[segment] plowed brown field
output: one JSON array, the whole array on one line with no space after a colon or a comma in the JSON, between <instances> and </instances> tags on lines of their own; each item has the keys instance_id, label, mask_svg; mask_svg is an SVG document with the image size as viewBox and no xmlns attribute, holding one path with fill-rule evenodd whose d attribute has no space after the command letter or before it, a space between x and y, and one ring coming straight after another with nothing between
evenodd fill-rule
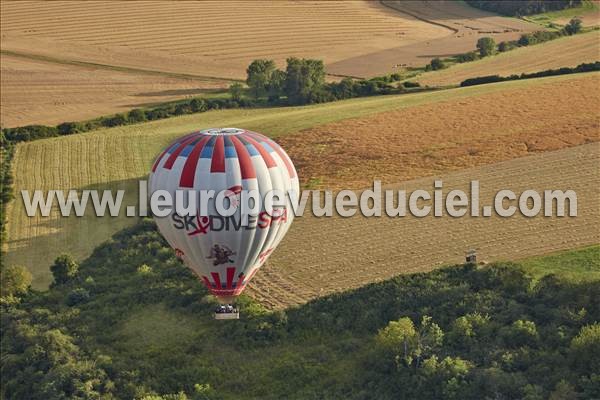
<instances>
[{"instance_id":1,"label":"plowed brown field","mask_svg":"<svg viewBox=\"0 0 600 400\"><path fill-rule=\"evenodd\" d=\"M231 78L243 78L247 64L254 58L272 58L282 64L287 57L296 56L319 58L328 63L397 46L420 42L448 35L448 29L394 11L375 2L359 1L260 1L227 1L177 2L145 1L128 2L98 1L75 2L69 1L23 1L13 2L3 1L1 17L3 49L116 65L122 65L172 71Z\"/></svg>"},{"instance_id":2,"label":"plowed brown field","mask_svg":"<svg viewBox=\"0 0 600 400\"><path fill-rule=\"evenodd\" d=\"M487 94L482 96L423 105L381 113L372 116L340 121L284 136L279 140L296 164L304 183L323 188L345 188L358 189L370 186L374 178L389 183L521 157L533 153L558 149L600 140L600 89L600 74L589 74L570 80L532 87Z\"/></svg>"},{"instance_id":3,"label":"plowed brown field","mask_svg":"<svg viewBox=\"0 0 600 400\"><path fill-rule=\"evenodd\" d=\"M134 108L196 95L201 95L212 89L227 87L228 82L196 79L181 79L157 75L127 73L99 68L65 65L7 55L1 55L0 64L1 106L2 104L1 118L3 126L10 127L31 124L56 124L70 120L82 120L96 117L100 115L126 111Z\"/></svg>"},{"instance_id":4,"label":"plowed brown field","mask_svg":"<svg viewBox=\"0 0 600 400\"><path fill-rule=\"evenodd\" d=\"M421 66L428 63L432 59L438 57L446 57L474 50L478 39L485 36L494 38L497 42L516 39L523 33L542 29L538 25L513 18L508 18L489 13L469 6L462 2L452 0L442 1L419 1L385 0L381 3L397 12L401 16L410 16L447 30L445 35L416 43L400 43L398 46L365 55L361 54L351 58L339 61L328 66L328 70L332 73L365 76L381 75L396 71L396 66Z\"/></svg>"},{"instance_id":5,"label":"plowed brown field","mask_svg":"<svg viewBox=\"0 0 600 400\"><path fill-rule=\"evenodd\" d=\"M481 205L492 205L494 193L501 189L509 189L519 193L526 189L542 191L548 189L575 190L578 198L578 217L541 217L527 218L517 214L511 218L489 217L434 217L366 218L362 217L344 218L339 217L319 218L305 216L296 219L285 239L266 265L253 279L248 292L264 304L276 308L302 303L319 296L360 286L404 273L424 272L449 263L463 263L466 250L476 248L480 260L513 260L554 251L600 243L600 144L593 143L567 149L521 158L439 176L443 180L444 190L461 189L468 193L470 180L479 180L481 188ZM417 189L433 190L433 178L425 178L389 187L411 191Z\"/></svg>"}]
</instances>

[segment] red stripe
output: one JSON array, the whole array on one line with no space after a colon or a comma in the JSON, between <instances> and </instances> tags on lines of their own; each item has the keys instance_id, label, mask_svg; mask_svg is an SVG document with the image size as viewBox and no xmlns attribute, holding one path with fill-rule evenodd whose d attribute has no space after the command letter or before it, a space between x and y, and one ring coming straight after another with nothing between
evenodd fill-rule
<instances>
[{"instance_id":1,"label":"red stripe","mask_svg":"<svg viewBox=\"0 0 600 400\"><path fill-rule=\"evenodd\" d=\"M236 289L238 289L242 287L243 283L245 277L244 274L240 274L238 280L236 284Z\"/></svg>"},{"instance_id":2,"label":"red stripe","mask_svg":"<svg viewBox=\"0 0 600 400\"><path fill-rule=\"evenodd\" d=\"M231 140L236 151L240 167L241 175L242 179L249 179L256 178L256 172L253 165L252 161L247 149L243 143L239 139L232 135Z\"/></svg>"},{"instance_id":3,"label":"red stripe","mask_svg":"<svg viewBox=\"0 0 600 400\"><path fill-rule=\"evenodd\" d=\"M171 154L163 166L163 168L170 169L171 169L173 165L177 158L187 145L197 139L196 135L186 139L180 142L180 146L172 153Z\"/></svg>"},{"instance_id":4,"label":"red stripe","mask_svg":"<svg viewBox=\"0 0 600 400\"><path fill-rule=\"evenodd\" d=\"M266 141L277 153L282 159L288 171L290 178L296 177L294 169L291 163L279 145L270 139L258 134L254 132L246 132L259 140Z\"/></svg>"},{"instance_id":5,"label":"red stripe","mask_svg":"<svg viewBox=\"0 0 600 400\"><path fill-rule=\"evenodd\" d=\"M288 171L290 178L294 178L296 176L295 171L290 161L279 145L272 141L269 141L271 146L274 147L275 150L282 159Z\"/></svg>"},{"instance_id":6,"label":"red stripe","mask_svg":"<svg viewBox=\"0 0 600 400\"><path fill-rule=\"evenodd\" d=\"M185 163L180 179L180 187L193 187L197 163L200 156L202 150L210 138L211 137L207 136L196 144L190 153Z\"/></svg>"},{"instance_id":7,"label":"red stripe","mask_svg":"<svg viewBox=\"0 0 600 400\"><path fill-rule=\"evenodd\" d=\"M223 136L218 136L215 144L212 156L211 164L211 168L210 172L225 172L225 161L224 144L224 140Z\"/></svg>"},{"instance_id":8,"label":"red stripe","mask_svg":"<svg viewBox=\"0 0 600 400\"><path fill-rule=\"evenodd\" d=\"M213 279L215 282L217 289L221 289L222 288L221 286L220 277L218 272L211 272L211 277L212 275Z\"/></svg>"},{"instance_id":9,"label":"red stripe","mask_svg":"<svg viewBox=\"0 0 600 400\"><path fill-rule=\"evenodd\" d=\"M209 289L211 288L211 284L207 277L206 276L202 276L202 278L206 287Z\"/></svg>"},{"instance_id":10,"label":"red stripe","mask_svg":"<svg viewBox=\"0 0 600 400\"><path fill-rule=\"evenodd\" d=\"M198 132L193 132L184 136L169 144L167 147L155 161L155 162L152 168L152 172L155 172L156 168L158 167L159 163L162 158L168 151L170 149L176 144L181 142L181 141L185 140L191 136L196 134Z\"/></svg>"},{"instance_id":11,"label":"red stripe","mask_svg":"<svg viewBox=\"0 0 600 400\"><path fill-rule=\"evenodd\" d=\"M232 288L232 285L236 268L232 267L229 268L228 267L226 271L227 275L227 288L230 289Z\"/></svg>"},{"instance_id":12,"label":"red stripe","mask_svg":"<svg viewBox=\"0 0 600 400\"><path fill-rule=\"evenodd\" d=\"M267 150L257 141L248 135L243 135L243 138L246 140L255 147L265 162L265 163L268 169L269 168L276 167L277 165L275 161L271 156Z\"/></svg>"},{"instance_id":13,"label":"red stripe","mask_svg":"<svg viewBox=\"0 0 600 400\"><path fill-rule=\"evenodd\" d=\"M255 268L248 276L246 280L246 283L248 283L256 273L259 269L260 268Z\"/></svg>"},{"instance_id":14,"label":"red stripe","mask_svg":"<svg viewBox=\"0 0 600 400\"><path fill-rule=\"evenodd\" d=\"M160 154L160 155L155 161L152 168L152 172L155 172L161 160L168 151L174 144L169 146Z\"/></svg>"}]
</instances>

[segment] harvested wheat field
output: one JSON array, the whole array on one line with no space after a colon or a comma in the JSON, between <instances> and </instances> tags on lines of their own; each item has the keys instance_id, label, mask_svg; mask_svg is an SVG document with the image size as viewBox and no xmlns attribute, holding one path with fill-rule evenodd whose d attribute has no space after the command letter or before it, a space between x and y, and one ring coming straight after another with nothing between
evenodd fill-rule
<instances>
[{"instance_id":1,"label":"harvested wheat field","mask_svg":"<svg viewBox=\"0 0 600 400\"><path fill-rule=\"evenodd\" d=\"M542 29L536 24L514 18L506 18L471 7L462 2L449 0L445 1L407 1L385 0L381 3L402 16L410 16L446 30L446 34L438 37L416 43L402 43L396 47L375 52L365 55L359 55L327 65L330 73L351 75L364 77L387 74L393 72L404 66L421 66L426 64L432 59L438 57L446 57L474 50L478 39L485 36L492 37L498 42L505 40L514 40L524 33Z\"/></svg>"},{"instance_id":2,"label":"harvested wheat field","mask_svg":"<svg viewBox=\"0 0 600 400\"><path fill-rule=\"evenodd\" d=\"M7 264L16 263L27 266L34 275L34 288L45 288L51 281L49 266L60 253L69 252L79 259L89 256L94 248L122 228L136 223L137 219L125 217L124 212L118 217L95 218L91 212L84 217L59 218L57 206L48 217L27 218L19 192L24 189L127 189L123 205L137 204L137 180L145 178L156 154L172 139L198 129L214 126L238 126L276 136L278 141L284 143L298 166L300 177L319 176L334 187L344 164L342 153L364 166L364 172L354 169L357 178L349 180L353 187L366 187L371 174L370 163L401 156L415 164L401 165L393 160L381 165L392 167L385 176L374 174L392 183L415 177L447 172L455 169L488 163L528 154L523 140L536 144L536 134L545 145L537 150L550 150L596 140L589 132L598 121L583 117L575 119L566 113L558 113L562 119L552 115L553 126L549 132L566 132L551 146L547 145L547 133L528 118L512 116L521 125L516 125L511 117L513 100L524 90L527 106L520 113L527 114L526 110L551 110L566 104L559 95L569 94L569 87L585 87L582 92L591 103L597 101L593 89L600 74L569 75L396 96L379 96L301 107L246 110L221 110L67 136L22 143L17 146L13 163L16 200L8 204L7 239L4 243ZM337 140L346 140L335 128L335 122L353 117L365 136L359 146L364 146L376 132L360 127L362 119L382 118L388 126L400 128L408 122L401 110L411 113L413 108L420 111L411 115L427 127L427 131L417 129L394 137L400 144L406 138L410 151L404 152L399 143L391 148L397 155L385 149L382 160L365 160L360 150L338 145L322 146L315 139L316 134L326 132ZM331 156L335 163L327 174L313 170L303 161L303 148L321 149ZM477 146L489 145L480 153L467 151L455 132L465 133L470 129L484 136ZM442 153L445 162L432 162L432 153L441 141L448 149ZM440 110L448 113L450 123L444 125L439 118L430 123L424 120ZM476 113L485 112L496 124L490 134L483 127L489 127ZM459 144L453 154L451 141L439 140L443 132ZM348 131L348 143L356 143L356 135ZM457 120L456 109L463 109L465 118ZM409 135L423 137L422 141L409 141ZM310 128L327 124L327 131ZM496 101L495 109L485 105L491 100ZM393 129L382 127L388 135L394 135ZM541 111L529 111L531 116L540 115ZM544 93L555 93L554 97L544 97ZM588 106L581 104L583 116ZM378 114L393 109L394 113ZM502 93L511 95L493 97ZM339 155L331 153L333 147Z\"/></svg>"},{"instance_id":3,"label":"harvested wheat field","mask_svg":"<svg viewBox=\"0 0 600 400\"><path fill-rule=\"evenodd\" d=\"M1 2L2 49L27 54L38 54L104 64L143 68L150 66L155 70L231 78L245 78L245 69L250 61L257 58L273 58L282 66L286 57L295 56L321 58L330 63L403 45L413 44L448 35L447 29L392 10L377 3L364 1L330 2L317 1L295 2L270 1L266 2L237 1L167 2L145 1L128 2L94 1L80 3L69 1L30 1L8 2Z\"/></svg>"},{"instance_id":4,"label":"harvested wheat field","mask_svg":"<svg viewBox=\"0 0 600 400\"><path fill-rule=\"evenodd\" d=\"M285 239L250 285L250 294L265 304L277 308L303 303L313 298L334 292L357 287L403 273L423 272L450 263L462 263L467 250L475 248L481 260L510 260L599 243L600 232L597 228L600 223L600 144L593 143L567 149L526 157L438 176L443 182L445 193L453 189L461 189L468 193L470 180L479 180L481 188L481 206L492 205L495 192L502 189L509 189L517 193L527 189L542 191L546 189L575 190L578 200L578 217L548 218L541 216L529 218L516 214L511 218L489 217L416 217L346 218L337 217L319 218L305 216L296 219ZM403 189L409 193L416 189L433 190L433 178L426 178L388 187L398 190Z\"/></svg>"},{"instance_id":5,"label":"harvested wheat field","mask_svg":"<svg viewBox=\"0 0 600 400\"><path fill-rule=\"evenodd\" d=\"M600 74L588 74L570 80L532 87L498 92L476 97L420 105L376 114L372 116L345 120L309 129L282 137L280 142L287 150L300 172L302 183L314 187L339 189L343 188L358 189L370 186L375 178L387 184L440 173L524 156L533 153L554 150L600 140Z\"/></svg>"},{"instance_id":6,"label":"harvested wheat field","mask_svg":"<svg viewBox=\"0 0 600 400\"><path fill-rule=\"evenodd\" d=\"M45 124L52 125L67 121L90 119L99 115L127 111L133 108L147 106L152 104L205 94L212 90L227 87L228 82L211 80L178 78L153 74L143 74L117 71L101 68L62 64L7 55L3 55L0 60L1 92L1 116L2 126L9 127L33 124Z\"/></svg>"},{"instance_id":7,"label":"harvested wheat field","mask_svg":"<svg viewBox=\"0 0 600 400\"><path fill-rule=\"evenodd\" d=\"M456 85L466 79L480 76L495 75L507 76L514 74L528 73L564 67L573 67L583 63L595 62L600 60L600 31L593 31L588 33L562 38L538 45L520 48L476 61L452 66L448 69L426 73L416 78L422 84L433 86Z\"/></svg>"}]
</instances>

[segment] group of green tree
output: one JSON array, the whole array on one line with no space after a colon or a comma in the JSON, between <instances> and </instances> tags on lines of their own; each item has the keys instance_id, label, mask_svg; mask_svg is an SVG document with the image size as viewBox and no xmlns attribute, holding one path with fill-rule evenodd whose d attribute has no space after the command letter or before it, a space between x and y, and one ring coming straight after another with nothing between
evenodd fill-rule
<instances>
[{"instance_id":1,"label":"group of green tree","mask_svg":"<svg viewBox=\"0 0 600 400\"><path fill-rule=\"evenodd\" d=\"M518 40L508 41L503 41L497 44L493 38L489 37L485 37L479 38L476 44L476 50L450 57L445 59L435 58L426 66L426 71L445 69L452 64L469 62L500 53L509 51L518 48L538 44L559 38L565 36L569 36L577 34L583 31L582 21L577 17L570 19L569 23L560 29L549 31L548 30L522 34Z\"/></svg>"},{"instance_id":2,"label":"group of green tree","mask_svg":"<svg viewBox=\"0 0 600 400\"><path fill-rule=\"evenodd\" d=\"M573 282L551 275L535 281L514 264L501 263L483 267L467 264L424 273L406 275L343 293L332 294L284 311L269 311L244 296L240 299L242 314L240 321L215 321L209 318L215 303L200 283L178 260L151 222L147 220L123 231L95 250L92 256L79 265L66 255L58 258L52 267L54 282L48 291L34 291L28 287L31 277L24 268L15 267L2 275L1 324L1 397L8 399L233 399L250 398L273 399L528 399L600 399L600 282ZM173 326L160 327L160 315L151 323L156 331L164 330L165 337L140 346L140 338L124 329L132 317L153 309L159 305L175 316ZM156 332L141 332L152 337Z\"/></svg>"},{"instance_id":3,"label":"group of green tree","mask_svg":"<svg viewBox=\"0 0 600 400\"><path fill-rule=\"evenodd\" d=\"M543 13L553 11L557 11L569 8L581 7L583 0L465 0L469 5L474 7L508 16L522 16Z\"/></svg>"},{"instance_id":4,"label":"group of green tree","mask_svg":"<svg viewBox=\"0 0 600 400\"><path fill-rule=\"evenodd\" d=\"M569 74L578 73L597 71L600 71L600 60L593 63L583 63L575 67L565 67L557 69L552 69L531 73L523 73L519 75L515 74L508 76L493 75L471 78L469 78L461 82L460 86L463 87L483 84L516 80L528 79Z\"/></svg>"},{"instance_id":5,"label":"group of green tree","mask_svg":"<svg viewBox=\"0 0 600 400\"><path fill-rule=\"evenodd\" d=\"M401 74L396 73L370 79L355 79L347 77L338 82L325 83L325 68L322 60L310 59L301 59L293 57L287 59L287 65L285 70L279 70L273 60L263 59L254 60L248 67L246 83L253 98L257 100L262 98L273 104L299 105L328 102L356 97L396 93L420 87L416 82L405 82L400 85L396 85L392 83L405 79ZM232 97L237 97L241 92L241 85L233 85L230 89Z\"/></svg>"}]
</instances>

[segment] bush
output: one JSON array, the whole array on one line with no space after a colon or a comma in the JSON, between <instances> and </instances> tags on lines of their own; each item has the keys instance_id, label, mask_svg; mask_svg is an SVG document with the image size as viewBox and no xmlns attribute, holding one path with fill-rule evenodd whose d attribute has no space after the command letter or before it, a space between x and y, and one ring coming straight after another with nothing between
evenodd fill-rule
<instances>
[{"instance_id":1,"label":"bush","mask_svg":"<svg viewBox=\"0 0 600 400\"><path fill-rule=\"evenodd\" d=\"M582 20L576 17L572 19L571 19L564 29L566 34L571 35L577 34L577 33L581 32L582 28Z\"/></svg>"},{"instance_id":2,"label":"bush","mask_svg":"<svg viewBox=\"0 0 600 400\"><path fill-rule=\"evenodd\" d=\"M472 52L469 52L457 55L455 58L458 63L470 62L479 59L479 53L475 51L470 51Z\"/></svg>"},{"instance_id":3,"label":"bush","mask_svg":"<svg viewBox=\"0 0 600 400\"><path fill-rule=\"evenodd\" d=\"M585 72L600 71L600 61L592 63L583 63L574 68L565 67L558 69L552 69L528 74L524 73L520 75L513 75L506 77L502 77L498 75L494 75L472 78L467 79L461 82L461 87L481 84L523 79L537 78L542 77Z\"/></svg>"},{"instance_id":4,"label":"bush","mask_svg":"<svg viewBox=\"0 0 600 400\"><path fill-rule=\"evenodd\" d=\"M4 267L0 272L0 280L1 296L17 296L25 294L28 291L32 281L32 275L26 267L20 266L11 266Z\"/></svg>"},{"instance_id":5,"label":"bush","mask_svg":"<svg viewBox=\"0 0 600 400\"><path fill-rule=\"evenodd\" d=\"M535 37L531 34L524 34L519 38L518 43L519 46L527 46L532 45L537 43L537 41Z\"/></svg>"},{"instance_id":6,"label":"bush","mask_svg":"<svg viewBox=\"0 0 600 400\"><path fill-rule=\"evenodd\" d=\"M516 42L508 41L503 41L499 43L498 47L498 51L500 52L504 52L509 51L515 48L516 46Z\"/></svg>"},{"instance_id":7,"label":"bush","mask_svg":"<svg viewBox=\"0 0 600 400\"><path fill-rule=\"evenodd\" d=\"M434 70L438 70L446 68L446 66L442 59L438 58L433 58L435 59L432 59L429 65L430 69L436 71Z\"/></svg>"},{"instance_id":8,"label":"bush","mask_svg":"<svg viewBox=\"0 0 600 400\"><path fill-rule=\"evenodd\" d=\"M73 290L68 294L66 302L68 306L72 306L83 303L87 302L90 298L90 293L87 289L81 288L77 288Z\"/></svg>"},{"instance_id":9,"label":"bush","mask_svg":"<svg viewBox=\"0 0 600 400\"><path fill-rule=\"evenodd\" d=\"M194 112L203 112L207 110L207 106L205 101L202 99L192 99L190 103L191 110Z\"/></svg>"},{"instance_id":10,"label":"bush","mask_svg":"<svg viewBox=\"0 0 600 400\"><path fill-rule=\"evenodd\" d=\"M231 99L235 101L239 101L242 97L243 87L240 83L237 82L230 85L229 90L230 96L231 94Z\"/></svg>"},{"instance_id":11,"label":"bush","mask_svg":"<svg viewBox=\"0 0 600 400\"><path fill-rule=\"evenodd\" d=\"M77 133L85 131L85 127L81 124L77 122L66 122L59 124L57 127L58 133L61 135L67 135L75 133Z\"/></svg>"},{"instance_id":12,"label":"bush","mask_svg":"<svg viewBox=\"0 0 600 400\"><path fill-rule=\"evenodd\" d=\"M478 50L481 57L484 57L489 56L494 54L496 49L496 44L493 38L489 37L481 37L477 42L476 46Z\"/></svg>"},{"instance_id":13,"label":"bush","mask_svg":"<svg viewBox=\"0 0 600 400\"><path fill-rule=\"evenodd\" d=\"M124 114L116 114L113 116L109 117L105 117L101 119L101 124L106 127L113 127L127 124L127 119Z\"/></svg>"},{"instance_id":14,"label":"bush","mask_svg":"<svg viewBox=\"0 0 600 400\"><path fill-rule=\"evenodd\" d=\"M59 135L58 129L55 127L46 126L42 125L29 125L24 127L8 128L4 129L4 135L6 140L16 142L25 141L29 141L44 138L50 137L54 137Z\"/></svg>"},{"instance_id":15,"label":"bush","mask_svg":"<svg viewBox=\"0 0 600 400\"><path fill-rule=\"evenodd\" d=\"M63 254L55 259L54 264L50 268L53 275L54 281L53 285L59 284L63 284L74 278L78 272L79 266L73 259L69 254Z\"/></svg>"},{"instance_id":16,"label":"bush","mask_svg":"<svg viewBox=\"0 0 600 400\"><path fill-rule=\"evenodd\" d=\"M417 82L406 81L402 83L402 84L404 88L416 88L422 86Z\"/></svg>"},{"instance_id":17,"label":"bush","mask_svg":"<svg viewBox=\"0 0 600 400\"><path fill-rule=\"evenodd\" d=\"M129 112L127 116L127 120L132 123L142 122L146 121L146 117L145 112L139 109L134 109L130 111Z\"/></svg>"}]
</instances>

